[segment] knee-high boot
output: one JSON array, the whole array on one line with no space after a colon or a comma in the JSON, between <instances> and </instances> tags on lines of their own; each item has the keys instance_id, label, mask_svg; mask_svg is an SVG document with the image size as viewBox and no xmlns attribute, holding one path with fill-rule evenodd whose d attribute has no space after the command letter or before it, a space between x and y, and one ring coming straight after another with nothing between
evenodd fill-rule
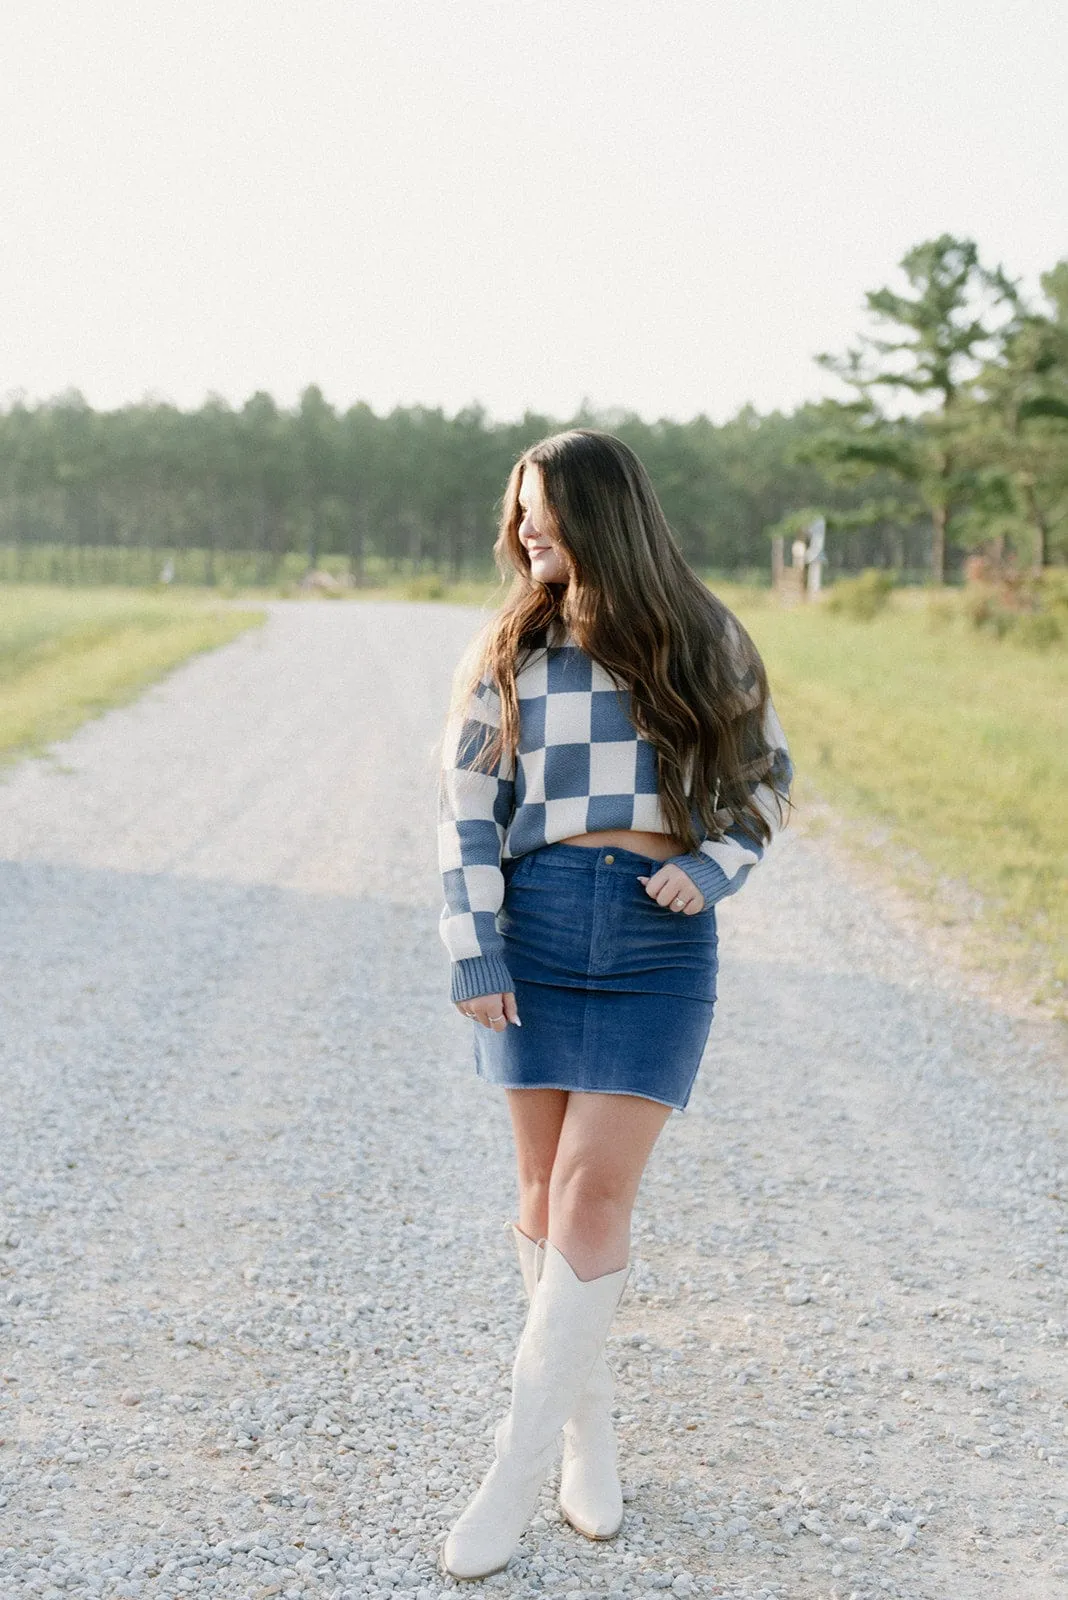
<instances>
[{"instance_id":1,"label":"knee-high boot","mask_svg":"<svg viewBox=\"0 0 1068 1600\"><path fill-rule=\"evenodd\" d=\"M457 1578L481 1578L507 1565L533 1512L540 1491L555 1458L558 1434L571 1414L605 1340L629 1272L628 1266L588 1281L579 1280L564 1255L547 1239L537 1244L535 1288L513 1364L511 1406L495 1431L495 1459L473 1498L448 1535L440 1554L443 1570Z\"/></svg>"},{"instance_id":2,"label":"knee-high boot","mask_svg":"<svg viewBox=\"0 0 1068 1600\"><path fill-rule=\"evenodd\" d=\"M602 1348L596 1359L589 1378L563 1430L564 1443L559 1494L560 1511L575 1529L590 1539L608 1539L617 1534L622 1524L623 1502L618 1470L618 1450L611 1412L616 1387ZM528 1300L534 1292L536 1244L513 1222L504 1225L512 1230Z\"/></svg>"}]
</instances>

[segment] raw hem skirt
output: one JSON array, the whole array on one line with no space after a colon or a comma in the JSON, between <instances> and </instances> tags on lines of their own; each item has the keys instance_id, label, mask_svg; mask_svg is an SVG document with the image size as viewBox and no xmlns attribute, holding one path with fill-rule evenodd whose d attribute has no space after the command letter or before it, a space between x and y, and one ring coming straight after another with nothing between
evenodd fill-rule
<instances>
[{"instance_id":1,"label":"raw hem skirt","mask_svg":"<svg viewBox=\"0 0 1068 1600\"><path fill-rule=\"evenodd\" d=\"M662 863L626 849L554 843L502 863L506 889L497 920L522 1025L497 1031L474 1025L475 1070L485 1081L511 1088L535 1087L639 1095L685 1111L709 1034L715 1004L718 952L715 905L691 916L657 905L637 878L652 875Z\"/></svg>"}]
</instances>

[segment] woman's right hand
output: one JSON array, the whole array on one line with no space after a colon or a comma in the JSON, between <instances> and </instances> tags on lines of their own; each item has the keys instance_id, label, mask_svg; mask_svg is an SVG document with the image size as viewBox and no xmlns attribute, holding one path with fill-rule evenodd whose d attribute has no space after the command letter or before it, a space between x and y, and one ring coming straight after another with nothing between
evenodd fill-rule
<instances>
[{"instance_id":1,"label":"woman's right hand","mask_svg":"<svg viewBox=\"0 0 1068 1600\"><path fill-rule=\"evenodd\" d=\"M510 992L482 995L454 1003L462 1014L497 1032L504 1030L509 1022L521 1027L514 992Z\"/></svg>"}]
</instances>

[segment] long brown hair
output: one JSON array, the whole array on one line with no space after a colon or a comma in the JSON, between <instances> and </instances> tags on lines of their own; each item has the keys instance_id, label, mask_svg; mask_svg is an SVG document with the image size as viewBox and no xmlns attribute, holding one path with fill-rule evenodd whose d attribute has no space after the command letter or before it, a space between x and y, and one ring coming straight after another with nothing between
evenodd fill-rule
<instances>
[{"instance_id":1,"label":"long brown hair","mask_svg":"<svg viewBox=\"0 0 1068 1600\"><path fill-rule=\"evenodd\" d=\"M512 573L512 586L483 636L472 670L459 689L462 702L484 676L494 682L500 696L500 725L471 764L479 770L514 761L520 732L516 671L554 623L568 628L576 644L629 690L631 721L657 751L660 807L671 833L693 851L700 845L694 816L713 837L734 820L762 844L772 836L768 821L752 799L750 790L772 770L772 756L761 733L769 692L762 661L745 628L689 567L670 529L644 466L628 446L612 435L593 429L573 429L548 437L524 451L511 469L493 553L503 581ZM540 470L548 526L538 530L560 543L570 572L570 584L534 580L518 531L523 515L518 498L523 468L529 464Z\"/></svg>"}]
</instances>

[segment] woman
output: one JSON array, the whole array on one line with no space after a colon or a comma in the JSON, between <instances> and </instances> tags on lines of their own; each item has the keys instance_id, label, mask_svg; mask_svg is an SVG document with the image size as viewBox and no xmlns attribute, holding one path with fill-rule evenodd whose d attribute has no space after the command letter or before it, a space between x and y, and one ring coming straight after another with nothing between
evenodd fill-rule
<instances>
[{"instance_id":1,"label":"woman","mask_svg":"<svg viewBox=\"0 0 1068 1600\"><path fill-rule=\"evenodd\" d=\"M439 853L446 895L440 931L452 958L452 1000L475 1024L476 1072L506 1089L516 1146L520 1220L511 1227L531 1308L514 1359L511 1409L497 1427L495 1461L442 1548L442 1567L455 1577L478 1578L505 1567L531 1515L564 1430L559 1504L566 1519L589 1538L609 1538L622 1524L622 1504L611 1415L613 1383L602 1349L628 1273L631 1210L648 1156L671 1109L685 1110L712 1022L717 966L716 902L739 888L783 822L792 768L758 653L742 626L687 567L640 461L620 439L581 428L552 436L524 452L508 479L495 555L503 575L515 571L510 594L458 671L445 739L440 791Z\"/></svg>"}]
</instances>

